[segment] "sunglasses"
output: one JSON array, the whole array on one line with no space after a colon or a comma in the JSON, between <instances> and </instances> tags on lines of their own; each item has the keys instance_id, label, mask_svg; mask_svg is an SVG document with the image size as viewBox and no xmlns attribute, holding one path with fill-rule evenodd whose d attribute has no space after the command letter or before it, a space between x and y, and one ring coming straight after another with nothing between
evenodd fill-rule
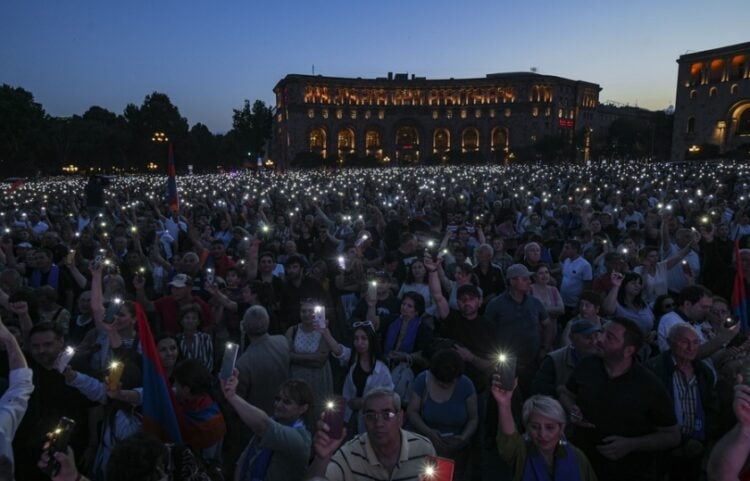
<instances>
[{"instance_id":1,"label":"sunglasses","mask_svg":"<svg viewBox=\"0 0 750 481\"><path fill-rule=\"evenodd\" d=\"M360 327L367 327L373 330L374 330L374 326L372 322L370 321L357 321L359 322L354 322L352 325L352 329L356 329Z\"/></svg>"}]
</instances>

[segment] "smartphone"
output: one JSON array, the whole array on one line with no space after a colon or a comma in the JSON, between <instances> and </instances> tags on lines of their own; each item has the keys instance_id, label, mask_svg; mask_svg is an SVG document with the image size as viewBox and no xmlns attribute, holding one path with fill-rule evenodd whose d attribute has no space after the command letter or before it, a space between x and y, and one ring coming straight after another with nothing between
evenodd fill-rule
<instances>
[{"instance_id":1,"label":"smartphone","mask_svg":"<svg viewBox=\"0 0 750 481\"><path fill-rule=\"evenodd\" d=\"M439 457L427 457L428 460L424 467L422 472L419 477L419 481L453 481L455 469L455 461L447 458Z\"/></svg>"},{"instance_id":2,"label":"smartphone","mask_svg":"<svg viewBox=\"0 0 750 481\"><path fill-rule=\"evenodd\" d=\"M377 299L377 293L378 281L376 280L371 280L368 284L367 297L371 299Z\"/></svg>"},{"instance_id":3,"label":"smartphone","mask_svg":"<svg viewBox=\"0 0 750 481\"><path fill-rule=\"evenodd\" d=\"M497 371L500 376L500 383L503 390L509 391L513 391L516 372L516 358L506 353L500 353L497 358Z\"/></svg>"},{"instance_id":4,"label":"smartphone","mask_svg":"<svg viewBox=\"0 0 750 481\"><path fill-rule=\"evenodd\" d=\"M343 436L344 418L346 403L345 399L341 396L336 396L326 401L323 413L323 420L329 427L329 431L328 435L332 438L339 439Z\"/></svg>"},{"instance_id":5,"label":"smartphone","mask_svg":"<svg viewBox=\"0 0 750 481\"><path fill-rule=\"evenodd\" d=\"M730 328L734 326L739 323L739 318L736 316L729 316L724 320L723 324L725 328Z\"/></svg>"},{"instance_id":6,"label":"smartphone","mask_svg":"<svg viewBox=\"0 0 750 481\"><path fill-rule=\"evenodd\" d=\"M357 239L355 243L355 247L361 247L364 243L369 237L366 235L362 235L361 237Z\"/></svg>"},{"instance_id":7,"label":"smartphone","mask_svg":"<svg viewBox=\"0 0 750 481\"><path fill-rule=\"evenodd\" d=\"M73 264L74 260L75 260L76 250L74 249L70 249L67 255L66 259L66 263L69 264Z\"/></svg>"},{"instance_id":8,"label":"smartphone","mask_svg":"<svg viewBox=\"0 0 750 481\"><path fill-rule=\"evenodd\" d=\"M209 285L213 285L215 282L215 277L213 269L207 267L206 272L206 281Z\"/></svg>"},{"instance_id":9,"label":"smartphone","mask_svg":"<svg viewBox=\"0 0 750 481\"><path fill-rule=\"evenodd\" d=\"M343 256L338 256L337 261L339 268L343 271L347 270L346 269L346 258Z\"/></svg>"},{"instance_id":10,"label":"smartphone","mask_svg":"<svg viewBox=\"0 0 750 481\"><path fill-rule=\"evenodd\" d=\"M239 349L239 345L231 342L226 342L221 368L219 374L219 378L226 381L231 377L234 370Z\"/></svg>"},{"instance_id":11,"label":"smartphone","mask_svg":"<svg viewBox=\"0 0 750 481\"><path fill-rule=\"evenodd\" d=\"M93 269L97 269L100 267L101 267L103 260L103 256L100 254L98 254L92 262L92 267Z\"/></svg>"},{"instance_id":12,"label":"smartphone","mask_svg":"<svg viewBox=\"0 0 750 481\"><path fill-rule=\"evenodd\" d=\"M125 367L123 362L116 361L112 361L109 366L109 373L107 377L107 386L109 390L113 391L118 389L123 372Z\"/></svg>"},{"instance_id":13,"label":"smartphone","mask_svg":"<svg viewBox=\"0 0 750 481\"><path fill-rule=\"evenodd\" d=\"M314 308L314 323L317 328L322 329L326 328L325 306L320 305L316 305Z\"/></svg>"},{"instance_id":14,"label":"smartphone","mask_svg":"<svg viewBox=\"0 0 750 481\"><path fill-rule=\"evenodd\" d=\"M439 244L433 240L428 240L426 244L425 252L429 254L432 258L435 262L438 258L440 254L439 248Z\"/></svg>"},{"instance_id":15,"label":"smartphone","mask_svg":"<svg viewBox=\"0 0 750 481\"><path fill-rule=\"evenodd\" d=\"M75 354L75 350L72 346L67 346L61 353L56 360L53 367L59 372L62 373L65 369Z\"/></svg>"},{"instance_id":16,"label":"smartphone","mask_svg":"<svg viewBox=\"0 0 750 481\"><path fill-rule=\"evenodd\" d=\"M692 274L692 271L690 266L687 260L682 260L681 264L683 273L688 275Z\"/></svg>"},{"instance_id":17,"label":"smartphone","mask_svg":"<svg viewBox=\"0 0 750 481\"><path fill-rule=\"evenodd\" d=\"M114 321L114 317L119 311L123 301L118 297L114 297L108 305L105 314L104 322L111 325Z\"/></svg>"},{"instance_id":18,"label":"smartphone","mask_svg":"<svg viewBox=\"0 0 750 481\"><path fill-rule=\"evenodd\" d=\"M60 464L54 459L54 454L58 452L66 452L75 426L75 421L66 417L62 417L53 431L49 435L48 445L45 451L49 459L47 466L41 470L50 477L56 477L60 469Z\"/></svg>"}]
</instances>

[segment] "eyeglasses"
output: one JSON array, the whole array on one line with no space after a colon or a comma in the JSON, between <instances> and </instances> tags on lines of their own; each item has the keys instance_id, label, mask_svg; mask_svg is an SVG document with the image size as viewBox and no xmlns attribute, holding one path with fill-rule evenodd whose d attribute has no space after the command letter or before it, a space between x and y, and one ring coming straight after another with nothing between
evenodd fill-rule
<instances>
[{"instance_id":1,"label":"eyeglasses","mask_svg":"<svg viewBox=\"0 0 750 481\"><path fill-rule=\"evenodd\" d=\"M368 327L374 330L374 326L372 322L370 321L357 321L359 322L354 322L352 325L352 329L356 329L360 327Z\"/></svg>"},{"instance_id":2,"label":"eyeglasses","mask_svg":"<svg viewBox=\"0 0 750 481\"><path fill-rule=\"evenodd\" d=\"M389 422L393 420L396 416L397 412L392 411L388 410L389 411L378 412L370 411L363 413L364 417L367 422L376 422L381 419L385 422Z\"/></svg>"}]
</instances>

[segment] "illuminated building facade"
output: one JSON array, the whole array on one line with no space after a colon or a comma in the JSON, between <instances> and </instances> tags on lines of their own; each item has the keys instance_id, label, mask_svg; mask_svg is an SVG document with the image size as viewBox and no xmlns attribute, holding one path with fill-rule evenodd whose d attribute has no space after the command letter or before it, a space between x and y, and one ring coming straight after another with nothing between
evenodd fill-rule
<instances>
[{"instance_id":1,"label":"illuminated building facade","mask_svg":"<svg viewBox=\"0 0 750 481\"><path fill-rule=\"evenodd\" d=\"M575 132L583 130L590 134L599 100L600 87L596 84L529 72L490 74L484 78L435 80L400 73L372 80L289 74L275 86L276 102L271 157L281 165L293 165L301 158L312 154L345 162L350 157L369 158L374 162L418 163L428 160L445 160L450 156L463 155L487 161L502 161L513 158L514 150L524 148L547 136L564 136L572 141Z\"/></svg>"},{"instance_id":2,"label":"illuminated building facade","mask_svg":"<svg viewBox=\"0 0 750 481\"><path fill-rule=\"evenodd\" d=\"M682 55L678 60L678 78L671 160L683 160L697 155L708 146L715 146L716 153L725 155L750 149L750 42Z\"/></svg>"}]
</instances>

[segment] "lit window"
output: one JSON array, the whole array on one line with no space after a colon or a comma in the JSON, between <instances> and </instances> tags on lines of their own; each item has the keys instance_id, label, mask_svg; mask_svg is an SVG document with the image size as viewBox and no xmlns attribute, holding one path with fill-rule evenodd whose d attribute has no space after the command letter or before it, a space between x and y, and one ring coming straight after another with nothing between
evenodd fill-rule
<instances>
[{"instance_id":1,"label":"lit window","mask_svg":"<svg viewBox=\"0 0 750 481\"><path fill-rule=\"evenodd\" d=\"M434 119L438 119L438 115L439 115L437 110L434 110L432 113L432 118Z\"/></svg>"},{"instance_id":2,"label":"lit window","mask_svg":"<svg viewBox=\"0 0 750 481\"><path fill-rule=\"evenodd\" d=\"M343 111L341 109L337 109L339 110L336 110L336 118L338 119L342 119L343 115Z\"/></svg>"},{"instance_id":3,"label":"lit window","mask_svg":"<svg viewBox=\"0 0 750 481\"><path fill-rule=\"evenodd\" d=\"M475 112L475 118L481 118L481 111L480 109L476 109Z\"/></svg>"},{"instance_id":4,"label":"lit window","mask_svg":"<svg viewBox=\"0 0 750 481\"><path fill-rule=\"evenodd\" d=\"M447 119L451 119L452 117L452 110L447 110L446 113L446 117Z\"/></svg>"},{"instance_id":5,"label":"lit window","mask_svg":"<svg viewBox=\"0 0 750 481\"><path fill-rule=\"evenodd\" d=\"M464 109L463 108L460 112L460 116L463 120L464 119L467 117L467 111Z\"/></svg>"},{"instance_id":6,"label":"lit window","mask_svg":"<svg viewBox=\"0 0 750 481\"><path fill-rule=\"evenodd\" d=\"M491 109L489 112L489 114L491 118L495 118L496 117L496 113L495 109Z\"/></svg>"},{"instance_id":7,"label":"lit window","mask_svg":"<svg viewBox=\"0 0 750 481\"><path fill-rule=\"evenodd\" d=\"M322 112L322 117L325 119L327 119L329 114L328 109L323 109Z\"/></svg>"},{"instance_id":8,"label":"lit window","mask_svg":"<svg viewBox=\"0 0 750 481\"><path fill-rule=\"evenodd\" d=\"M533 107L532 110L532 116L537 117L539 115L539 111L538 107Z\"/></svg>"},{"instance_id":9,"label":"lit window","mask_svg":"<svg viewBox=\"0 0 750 481\"><path fill-rule=\"evenodd\" d=\"M736 94L738 89L738 84L733 84L730 88L730 94Z\"/></svg>"},{"instance_id":10,"label":"lit window","mask_svg":"<svg viewBox=\"0 0 750 481\"><path fill-rule=\"evenodd\" d=\"M381 120L383 120L385 116L385 111L383 110L379 110L378 113L378 118Z\"/></svg>"},{"instance_id":11,"label":"lit window","mask_svg":"<svg viewBox=\"0 0 750 481\"><path fill-rule=\"evenodd\" d=\"M546 117L550 117L551 115L551 108L549 107L548 106L545 110L545 115Z\"/></svg>"},{"instance_id":12,"label":"lit window","mask_svg":"<svg viewBox=\"0 0 750 481\"><path fill-rule=\"evenodd\" d=\"M536 142L537 138L537 136L535 135L531 135L531 140L532 142Z\"/></svg>"},{"instance_id":13,"label":"lit window","mask_svg":"<svg viewBox=\"0 0 750 481\"><path fill-rule=\"evenodd\" d=\"M711 87L709 91L709 97L713 97L718 93L718 89L715 87Z\"/></svg>"},{"instance_id":14,"label":"lit window","mask_svg":"<svg viewBox=\"0 0 750 481\"><path fill-rule=\"evenodd\" d=\"M357 111L355 110L351 110L350 113L350 118L354 120L358 119L357 118Z\"/></svg>"},{"instance_id":15,"label":"lit window","mask_svg":"<svg viewBox=\"0 0 750 481\"><path fill-rule=\"evenodd\" d=\"M692 90L690 93L690 99L694 99L697 98L697 92L696 90Z\"/></svg>"},{"instance_id":16,"label":"lit window","mask_svg":"<svg viewBox=\"0 0 750 481\"><path fill-rule=\"evenodd\" d=\"M510 108L506 108L504 111L504 116L506 117L510 117L511 115L511 110Z\"/></svg>"},{"instance_id":17,"label":"lit window","mask_svg":"<svg viewBox=\"0 0 750 481\"><path fill-rule=\"evenodd\" d=\"M277 113L277 122L282 122L283 120L283 114L279 113L278 115Z\"/></svg>"},{"instance_id":18,"label":"lit window","mask_svg":"<svg viewBox=\"0 0 750 481\"><path fill-rule=\"evenodd\" d=\"M563 109L559 109L558 112L558 118L563 118Z\"/></svg>"},{"instance_id":19,"label":"lit window","mask_svg":"<svg viewBox=\"0 0 750 481\"><path fill-rule=\"evenodd\" d=\"M366 110L364 114L365 119L370 119L371 117L371 112L370 110Z\"/></svg>"},{"instance_id":20,"label":"lit window","mask_svg":"<svg viewBox=\"0 0 750 481\"><path fill-rule=\"evenodd\" d=\"M308 109L308 118L312 119L316 116L315 115L314 109Z\"/></svg>"}]
</instances>

